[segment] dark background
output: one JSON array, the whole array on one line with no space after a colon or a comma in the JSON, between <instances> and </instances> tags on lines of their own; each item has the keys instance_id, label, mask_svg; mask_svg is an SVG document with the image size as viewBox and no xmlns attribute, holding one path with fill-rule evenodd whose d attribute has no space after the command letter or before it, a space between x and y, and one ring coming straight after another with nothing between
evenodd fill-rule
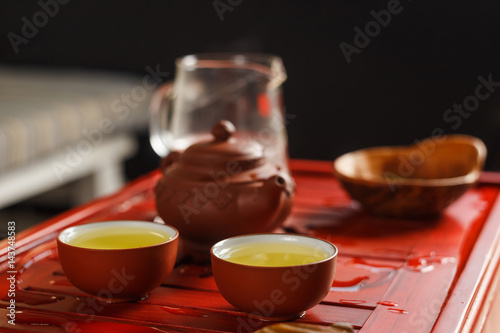
<instances>
[{"instance_id":1,"label":"dark background","mask_svg":"<svg viewBox=\"0 0 500 333\"><path fill-rule=\"evenodd\" d=\"M145 67L160 64L161 70L174 74L174 59L182 55L201 52L266 52L281 55L289 76L284 88L288 125L290 156L296 158L332 160L341 154L356 149L379 145L408 144L432 135L434 129L441 128L447 133L467 133L483 138L489 149L487 169L500 169L500 87L455 129L443 117L445 111L474 93L480 75L486 78L491 74L494 81L500 81L500 2L495 0L485 1L441 1L401 0L401 13L392 16L390 23L380 31L360 53L352 55L352 62L348 64L339 46L342 41L353 44L356 26L364 30L365 24L374 19L370 12L386 9L390 1L278 1L232 0L232 11L225 11L221 21L212 1L95 1L73 0L59 6L59 12L15 53L7 37L9 31L21 35L24 15L30 22L41 7L36 1L2 1L0 5L0 63L92 68L134 72L145 76ZM157 162L144 134L140 160L147 166L155 167Z\"/></svg>"}]
</instances>

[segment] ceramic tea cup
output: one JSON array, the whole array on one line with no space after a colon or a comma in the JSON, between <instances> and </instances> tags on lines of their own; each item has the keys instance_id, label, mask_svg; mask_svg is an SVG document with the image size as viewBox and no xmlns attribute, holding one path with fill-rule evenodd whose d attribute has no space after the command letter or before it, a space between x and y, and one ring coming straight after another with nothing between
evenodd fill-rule
<instances>
[{"instance_id":1,"label":"ceramic tea cup","mask_svg":"<svg viewBox=\"0 0 500 333\"><path fill-rule=\"evenodd\" d=\"M229 238L215 244L211 250L212 267L215 281L218 288L222 295L230 304L256 318L271 321L278 321L296 319L304 315L305 311L318 304L328 293L332 285L334 277L338 250L333 244L321 239L293 234L252 234Z\"/></svg>"},{"instance_id":2,"label":"ceramic tea cup","mask_svg":"<svg viewBox=\"0 0 500 333\"><path fill-rule=\"evenodd\" d=\"M71 283L80 289L106 302L121 302L138 300L147 296L149 292L157 287L168 277L172 270L176 259L178 244L178 231L173 227L152 222L134 221L111 221L93 223L75 226L64 230L57 236L57 244L60 262L66 276Z\"/></svg>"}]
</instances>

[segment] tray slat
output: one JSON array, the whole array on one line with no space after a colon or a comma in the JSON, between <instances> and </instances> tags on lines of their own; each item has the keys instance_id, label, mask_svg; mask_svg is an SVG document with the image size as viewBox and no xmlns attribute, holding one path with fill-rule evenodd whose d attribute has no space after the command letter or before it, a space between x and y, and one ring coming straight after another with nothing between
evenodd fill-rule
<instances>
[{"instance_id":1,"label":"tray slat","mask_svg":"<svg viewBox=\"0 0 500 333\"><path fill-rule=\"evenodd\" d=\"M325 325L338 321L349 322L362 332L430 332L442 309L450 292L465 266L498 195L499 185L491 182L470 190L459 200L448 208L442 218L432 221L385 219L366 215L346 194L332 175L330 162L292 161L292 169L297 185L297 193L292 214L283 226L285 231L312 235L329 240L338 246L340 252L335 280L331 290L322 303L311 309L298 321ZM122 331L127 332L218 332L251 331L269 324L251 319L227 303L218 292L208 266L184 263L177 266L169 278L146 299L135 303L101 304L72 285L66 278L59 264L54 239L59 231L73 225L98 221L121 219L153 220L156 215L153 188L160 176L158 172L154 172L134 182L118 193L67 212L18 235L17 260L16 327L0 321L2 331L62 332L70 326L76 332ZM0 312L5 319L7 302L6 241L0 243ZM466 290L471 296L475 291L471 288Z\"/></svg>"}]
</instances>

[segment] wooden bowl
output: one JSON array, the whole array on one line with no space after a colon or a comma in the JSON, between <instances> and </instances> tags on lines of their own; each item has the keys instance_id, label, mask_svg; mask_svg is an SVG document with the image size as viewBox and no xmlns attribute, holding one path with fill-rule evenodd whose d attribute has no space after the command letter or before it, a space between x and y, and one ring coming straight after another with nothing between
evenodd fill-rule
<instances>
[{"instance_id":1,"label":"wooden bowl","mask_svg":"<svg viewBox=\"0 0 500 333\"><path fill-rule=\"evenodd\" d=\"M60 262L64 272L69 281L78 288L106 302L121 302L137 300L145 297L149 292L163 283L172 270L176 259L178 243L178 231L174 228L169 226L151 222L133 221L113 221L109 222L98 222L71 227L62 231L57 238L57 243ZM111 244L119 239L128 239L130 235L136 244L122 244L118 246L102 246L101 241L99 245L82 243L81 239L94 239L99 236L106 237L102 243ZM152 234L158 237L149 242L143 240L137 243L137 237L144 234Z\"/></svg>"},{"instance_id":2,"label":"wooden bowl","mask_svg":"<svg viewBox=\"0 0 500 333\"><path fill-rule=\"evenodd\" d=\"M278 321L294 319L303 316L306 310L318 304L329 292L334 278L338 251L336 247L327 241L311 237L287 234L254 234L233 237L219 242L212 247L211 251L212 267L215 281L218 288L224 298L235 307L247 313L252 317L270 321ZM288 259L292 258L293 254L300 254L305 255L292 264ZM275 262L270 262L262 256L274 256ZM233 262L239 256L243 261ZM252 261L247 258L258 261Z\"/></svg>"},{"instance_id":3,"label":"wooden bowl","mask_svg":"<svg viewBox=\"0 0 500 333\"><path fill-rule=\"evenodd\" d=\"M465 135L447 135L436 137L431 137L410 146L382 147L369 148L352 152L341 156L335 160L333 165L334 173L345 189L353 199L357 200L367 211L376 215L401 218L423 218L437 216L449 205L456 200L470 187L477 182L485 160L487 152L485 144L478 138Z\"/></svg>"}]
</instances>

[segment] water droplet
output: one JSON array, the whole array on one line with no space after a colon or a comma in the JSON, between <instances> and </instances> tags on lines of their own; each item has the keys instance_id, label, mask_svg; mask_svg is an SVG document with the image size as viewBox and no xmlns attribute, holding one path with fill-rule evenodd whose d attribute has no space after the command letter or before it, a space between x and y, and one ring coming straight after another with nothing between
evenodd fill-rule
<instances>
[{"instance_id":1,"label":"water droplet","mask_svg":"<svg viewBox=\"0 0 500 333\"><path fill-rule=\"evenodd\" d=\"M206 318L209 316L201 310L197 310L189 308L181 308L165 306L162 306L161 309L167 312L178 315L186 315L200 317Z\"/></svg>"},{"instance_id":2,"label":"water droplet","mask_svg":"<svg viewBox=\"0 0 500 333\"><path fill-rule=\"evenodd\" d=\"M354 305L361 305L366 303L366 301L362 300L352 300L344 299L340 299L339 302L343 304Z\"/></svg>"},{"instance_id":3,"label":"water droplet","mask_svg":"<svg viewBox=\"0 0 500 333\"><path fill-rule=\"evenodd\" d=\"M341 281L335 280L334 281L331 288L329 289L332 291L357 291L361 289L366 283L366 281L370 278L367 276L360 276L350 280Z\"/></svg>"},{"instance_id":4,"label":"water droplet","mask_svg":"<svg viewBox=\"0 0 500 333\"><path fill-rule=\"evenodd\" d=\"M422 273L426 273L434 270L436 265L446 264L451 263L456 263L457 259L453 257L449 257L441 256L430 255L430 256L417 257L409 259L406 263L404 267L406 269Z\"/></svg>"},{"instance_id":5,"label":"water droplet","mask_svg":"<svg viewBox=\"0 0 500 333\"><path fill-rule=\"evenodd\" d=\"M376 303L383 306L397 307L398 305L398 304L394 302L384 301L380 301Z\"/></svg>"}]
</instances>

